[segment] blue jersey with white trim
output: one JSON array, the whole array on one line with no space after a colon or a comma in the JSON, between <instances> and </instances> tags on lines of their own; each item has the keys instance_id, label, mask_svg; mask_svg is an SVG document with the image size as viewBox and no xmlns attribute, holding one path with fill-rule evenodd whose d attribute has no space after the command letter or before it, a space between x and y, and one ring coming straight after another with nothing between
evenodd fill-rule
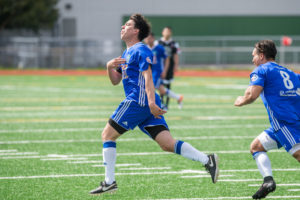
<instances>
[{"instance_id":1,"label":"blue jersey with white trim","mask_svg":"<svg viewBox=\"0 0 300 200\"><path fill-rule=\"evenodd\" d=\"M152 75L154 83L156 83L159 78L160 78L161 74L163 71L164 65L164 61L167 57L167 55L165 49L162 45L158 44L157 44L150 50L152 50L153 56L152 73Z\"/></svg>"},{"instance_id":2,"label":"blue jersey with white trim","mask_svg":"<svg viewBox=\"0 0 300 200\"><path fill-rule=\"evenodd\" d=\"M250 85L258 85L263 87L263 91L261 94L261 98L268 112L269 117L272 127L277 131L280 127L278 122L289 123L300 123L300 75L295 73L287 68L280 66L274 62L268 62L261 65L254 69L250 76Z\"/></svg>"},{"instance_id":3,"label":"blue jersey with white trim","mask_svg":"<svg viewBox=\"0 0 300 200\"><path fill-rule=\"evenodd\" d=\"M122 55L122 58L126 59L126 63L121 65L122 73L122 80L126 98L138 102L139 105L143 106L148 105L147 95L145 89L145 80L142 72L147 70L152 63L153 57L151 50L147 46L141 42L139 42L124 51Z\"/></svg>"}]
</instances>

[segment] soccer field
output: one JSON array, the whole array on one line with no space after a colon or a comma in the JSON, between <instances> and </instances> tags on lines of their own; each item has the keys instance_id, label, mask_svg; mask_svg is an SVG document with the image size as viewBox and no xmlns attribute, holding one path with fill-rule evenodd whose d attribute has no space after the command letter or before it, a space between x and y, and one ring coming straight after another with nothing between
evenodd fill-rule
<instances>
[{"instance_id":1,"label":"soccer field","mask_svg":"<svg viewBox=\"0 0 300 200\"><path fill-rule=\"evenodd\" d=\"M249 145L256 136L269 126L267 114L261 100L242 108L237 108L232 105L236 97L243 94L248 84L248 78L229 78L178 77L172 85L174 91L185 95L183 109L179 110L175 101L171 101L171 108L165 116L174 137L190 143L201 151L208 153L218 153L220 161L220 175L218 184L213 184L210 177L200 163L188 160L178 155L163 152L159 146L137 128L123 135L117 142L117 156L116 177L119 189L116 194L106 194L99 196L90 196L89 191L97 187L104 178L104 169L102 165L102 152L101 131L110 116L124 98L122 85L112 86L107 76L0 76L0 199L119 199L197 199L201 200L236 199L249 199L262 183L262 178L249 151ZM300 164L282 149L269 153L277 188L275 192L270 194L268 199L300 199Z\"/></svg>"}]
</instances>

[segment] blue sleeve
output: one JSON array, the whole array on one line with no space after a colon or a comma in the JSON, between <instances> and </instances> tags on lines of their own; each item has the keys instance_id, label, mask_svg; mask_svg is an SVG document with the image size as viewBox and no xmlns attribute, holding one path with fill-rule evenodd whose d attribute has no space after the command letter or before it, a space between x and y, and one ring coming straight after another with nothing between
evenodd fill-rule
<instances>
[{"instance_id":1,"label":"blue sleeve","mask_svg":"<svg viewBox=\"0 0 300 200\"><path fill-rule=\"evenodd\" d=\"M249 86L256 85L264 87L265 81L265 72L263 68L262 67L258 67L253 70L253 71L250 75L250 82Z\"/></svg>"},{"instance_id":2,"label":"blue sleeve","mask_svg":"<svg viewBox=\"0 0 300 200\"><path fill-rule=\"evenodd\" d=\"M139 71L141 71L142 72L147 70L150 64L151 66L152 64L153 56L151 52L151 51L147 52L141 52L139 55L138 59L139 67Z\"/></svg>"}]
</instances>

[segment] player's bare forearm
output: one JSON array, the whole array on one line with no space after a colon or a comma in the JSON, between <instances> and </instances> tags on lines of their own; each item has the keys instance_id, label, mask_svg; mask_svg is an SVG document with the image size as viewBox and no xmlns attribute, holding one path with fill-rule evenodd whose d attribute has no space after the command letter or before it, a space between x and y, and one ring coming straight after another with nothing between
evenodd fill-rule
<instances>
[{"instance_id":1,"label":"player's bare forearm","mask_svg":"<svg viewBox=\"0 0 300 200\"><path fill-rule=\"evenodd\" d=\"M151 112L154 116L156 118L161 118L160 115L162 115L167 112L165 111L163 111L157 104L156 106L155 99L155 90L152 77L152 71L149 65L148 71L147 69L145 72L144 70L143 75L145 79L145 88L147 96L148 102L149 107Z\"/></svg>"},{"instance_id":2,"label":"player's bare forearm","mask_svg":"<svg viewBox=\"0 0 300 200\"><path fill-rule=\"evenodd\" d=\"M119 65L125 63L126 61L126 60L120 57L112 59L108 62L107 63L107 72L109 76L110 80L113 85L115 85L119 84L122 78L122 75L118 72L116 70L117 67L119 67Z\"/></svg>"},{"instance_id":3,"label":"player's bare forearm","mask_svg":"<svg viewBox=\"0 0 300 200\"><path fill-rule=\"evenodd\" d=\"M144 71L143 74L143 75L145 79L145 88L148 100L149 107L151 104L155 104L155 90L152 77L152 71L150 67L149 66L148 70Z\"/></svg>"},{"instance_id":4,"label":"player's bare forearm","mask_svg":"<svg viewBox=\"0 0 300 200\"><path fill-rule=\"evenodd\" d=\"M246 90L244 96L241 96L237 97L236 101L235 101L234 105L239 107L245 105L253 103L259 96L263 89L263 87L254 85L255 86L249 86Z\"/></svg>"}]
</instances>

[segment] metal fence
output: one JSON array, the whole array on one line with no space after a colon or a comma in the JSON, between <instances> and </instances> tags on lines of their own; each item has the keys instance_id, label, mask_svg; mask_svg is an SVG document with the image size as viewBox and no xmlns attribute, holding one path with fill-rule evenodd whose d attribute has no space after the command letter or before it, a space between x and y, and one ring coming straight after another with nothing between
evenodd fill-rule
<instances>
[{"instance_id":1,"label":"metal fence","mask_svg":"<svg viewBox=\"0 0 300 200\"><path fill-rule=\"evenodd\" d=\"M282 64L291 64L295 66L300 66L300 36L292 36L293 41L291 46L283 46L281 43L281 37L267 36L227 36L225 37L175 37L176 41L180 44L181 48L180 61L181 65L205 65L226 66L244 64L251 64L252 58L251 54L254 47L254 44L260 40L267 39L273 40L276 44L278 52L277 57L277 61Z\"/></svg>"},{"instance_id":2,"label":"metal fence","mask_svg":"<svg viewBox=\"0 0 300 200\"><path fill-rule=\"evenodd\" d=\"M80 40L72 38L63 38L41 37L40 38L34 37L13 37L0 40L0 65L7 67L16 67L21 69L26 68L59 68L63 69L74 68L93 68L103 66L103 64L108 58L112 56L111 54L116 54L116 51L120 52L120 48L112 48L115 46L120 47L120 41L117 45L109 43L107 46L107 41L101 42L93 40Z\"/></svg>"},{"instance_id":3,"label":"metal fence","mask_svg":"<svg viewBox=\"0 0 300 200\"><path fill-rule=\"evenodd\" d=\"M95 40L82 40L71 38L35 37L13 37L11 38L0 38L0 66L20 68L60 68L64 69L73 68L93 68L102 66L111 58L119 56L124 48L120 40L105 39L97 41ZM272 39L276 43L278 51L278 61L282 64L289 64L293 66L300 66L300 36L292 36L293 41L291 46L286 47L281 45L281 37L267 36L228 36L224 37L176 37L174 38L181 46L180 63L180 67L202 67L213 66L217 68L231 67L237 65L251 65L252 56L251 55L254 45L258 41L264 39Z\"/></svg>"}]
</instances>

